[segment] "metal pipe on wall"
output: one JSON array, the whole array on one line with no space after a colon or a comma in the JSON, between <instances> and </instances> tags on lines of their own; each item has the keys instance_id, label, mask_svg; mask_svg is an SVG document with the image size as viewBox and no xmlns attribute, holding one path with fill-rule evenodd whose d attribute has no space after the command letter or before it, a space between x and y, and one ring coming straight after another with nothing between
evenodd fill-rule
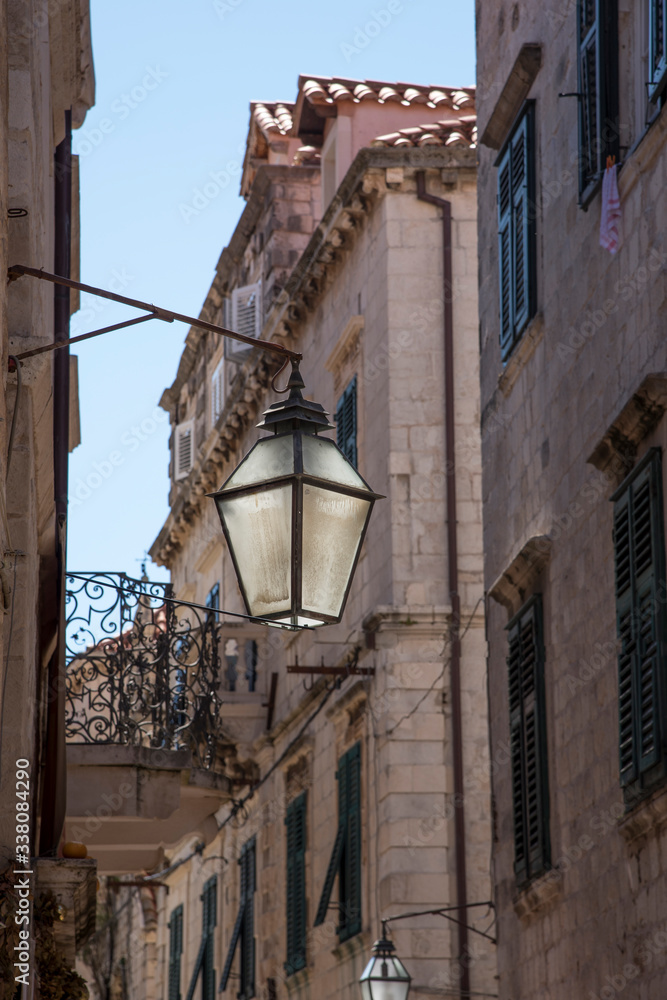
<instances>
[{"instance_id":1,"label":"metal pipe on wall","mask_svg":"<svg viewBox=\"0 0 667 1000\"><path fill-rule=\"evenodd\" d=\"M458 954L461 967L460 991L462 996L470 996L470 981L468 931L466 926L467 884L465 841L465 824L460 661L461 657L460 628L461 617L458 583L457 511L456 490L454 379L451 202L427 193L424 172L419 170L416 175L418 199L439 207L442 212L443 272L443 335L444 339L446 502L448 560L448 584L451 607L451 626L450 630L451 662L452 732L455 805L455 845L458 916Z\"/></svg>"},{"instance_id":2,"label":"metal pipe on wall","mask_svg":"<svg viewBox=\"0 0 667 1000\"><path fill-rule=\"evenodd\" d=\"M65 575L66 571L70 388L69 365L70 356L69 347L55 351L53 373L53 445L56 545L56 611L58 623L58 639L48 670L48 705L39 855L56 855L62 834L66 812L65 684L66 674L65 629ZM71 165L71 110L65 112L65 137L56 148L54 166L55 204L55 229L54 268L57 273L69 279L71 271L72 170ZM56 283L54 290L54 342L68 339L70 323L70 289Z\"/></svg>"}]
</instances>

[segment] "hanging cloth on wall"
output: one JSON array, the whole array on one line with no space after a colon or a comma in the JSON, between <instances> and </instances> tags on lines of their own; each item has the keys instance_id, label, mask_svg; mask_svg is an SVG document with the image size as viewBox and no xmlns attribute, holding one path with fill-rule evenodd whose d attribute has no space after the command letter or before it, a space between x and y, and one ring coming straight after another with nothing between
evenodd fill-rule
<instances>
[{"instance_id":1,"label":"hanging cloth on wall","mask_svg":"<svg viewBox=\"0 0 667 1000\"><path fill-rule=\"evenodd\" d=\"M620 235L621 209L617 181L617 167L614 156L608 156L602 187L602 203L600 229L600 245L612 254L616 253L620 244Z\"/></svg>"}]
</instances>

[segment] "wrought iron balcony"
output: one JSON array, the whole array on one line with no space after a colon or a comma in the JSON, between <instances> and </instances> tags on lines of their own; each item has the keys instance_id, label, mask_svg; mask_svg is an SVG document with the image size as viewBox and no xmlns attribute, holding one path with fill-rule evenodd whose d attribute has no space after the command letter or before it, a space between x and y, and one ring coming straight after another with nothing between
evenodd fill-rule
<instances>
[{"instance_id":1,"label":"wrought iron balcony","mask_svg":"<svg viewBox=\"0 0 667 1000\"><path fill-rule=\"evenodd\" d=\"M234 626L218 624L218 615L174 602L172 584L133 579L122 573L73 573L67 576L67 641L68 663L66 703L66 731L69 744L104 744L141 746L166 750L190 750L194 766L224 772L226 759L235 756L235 738L223 727L221 709L226 692L245 691L252 694L257 688L258 640L243 635Z\"/></svg>"}]
</instances>

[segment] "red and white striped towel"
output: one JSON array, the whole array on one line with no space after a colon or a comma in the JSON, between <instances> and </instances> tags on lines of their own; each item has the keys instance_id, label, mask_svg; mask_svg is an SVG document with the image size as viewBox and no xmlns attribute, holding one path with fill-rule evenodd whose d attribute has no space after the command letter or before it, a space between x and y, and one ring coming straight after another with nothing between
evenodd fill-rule
<instances>
[{"instance_id":1,"label":"red and white striped towel","mask_svg":"<svg viewBox=\"0 0 667 1000\"><path fill-rule=\"evenodd\" d=\"M620 244L620 232L621 210L617 181L617 165L606 167L602 187L602 204L600 228L600 245L612 254L616 253Z\"/></svg>"}]
</instances>

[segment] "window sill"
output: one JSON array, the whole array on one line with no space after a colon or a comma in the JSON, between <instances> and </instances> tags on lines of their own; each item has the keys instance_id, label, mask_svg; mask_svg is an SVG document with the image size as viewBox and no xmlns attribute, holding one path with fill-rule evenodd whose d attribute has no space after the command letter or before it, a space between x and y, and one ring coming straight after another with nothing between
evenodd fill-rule
<instances>
[{"instance_id":1,"label":"window sill","mask_svg":"<svg viewBox=\"0 0 667 1000\"><path fill-rule=\"evenodd\" d=\"M554 876L554 869L538 877L533 881L518 891L513 900L514 909L519 919L526 920L548 908L562 894L562 875L558 872Z\"/></svg>"},{"instance_id":2,"label":"window sill","mask_svg":"<svg viewBox=\"0 0 667 1000\"><path fill-rule=\"evenodd\" d=\"M619 194L622 203L646 171L652 167L657 156L663 153L667 131L667 116L664 105L635 142L624 158L623 167L618 176Z\"/></svg>"},{"instance_id":3,"label":"window sill","mask_svg":"<svg viewBox=\"0 0 667 1000\"><path fill-rule=\"evenodd\" d=\"M537 312L527 325L498 379L498 386L504 396L508 398L523 368L532 356L544 333L544 322L542 312Z\"/></svg>"},{"instance_id":4,"label":"window sill","mask_svg":"<svg viewBox=\"0 0 667 1000\"><path fill-rule=\"evenodd\" d=\"M641 847L646 839L657 834L667 823L667 787L663 786L638 803L631 811L618 820L617 828L629 847Z\"/></svg>"},{"instance_id":5,"label":"window sill","mask_svg":"<svg viewBox=\"0 0 667 1000\"><path fill-rule=\"evenodd\" d=\"M331 954L335 957L337 961L342 961L359 954L365 953L370 951L370 940L368 934L362 930L360 932L344 941L338 942L336 946L331 949Z\"/></svg>"}]
</instances>

